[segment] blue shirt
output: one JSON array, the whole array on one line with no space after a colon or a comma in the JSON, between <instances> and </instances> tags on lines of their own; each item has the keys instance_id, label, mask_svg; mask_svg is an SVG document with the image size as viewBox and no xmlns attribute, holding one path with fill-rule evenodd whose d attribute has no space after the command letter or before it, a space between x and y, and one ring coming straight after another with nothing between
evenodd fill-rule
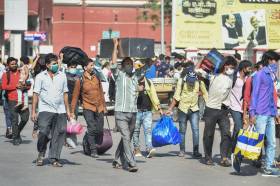
<instances>
[{"instance_id":1,"label":"blue shirt","mask_svg":"<svg viewBox=\"0 0 280 186\"><path fill-rule=\"evenodd\" d=\"M170 65L164 62L162 62L158 68L158 73L159 71L158 76L159 77L165 77L167 74L168 70L170 66Z\"/></svg>"},{"instance_id":2,"label":"blue shirt","mask_svg":"<svg viewBox=\"0 0 280 186\"><path fill-rule=\"evenodd\" d=\"M152 65L151 67L147 69L145 76L147 79L157 78L156 77L156 69L155 65Z\"/></svg>"},{"instance_id":3,"label":"blue shirt","mask_svg":"<svg viewBox=\"0 0 280 186\"><path fill-rule=\"evenodd\" d=\"M268 67L264 67L263 69L256 73L256 74L253 78L253 83L251 99L250 109L250 115L252 116L259 115L272 116L276 116L277 114L277 106L275 101L274 100L274 82L272 78L272 73Z\"/></svg>"},{"instance_id":4,"label":"blue shirt","mask_svg":"<svg viewBox=\"0 0 280 186\"><path fill-rule=\"evenodd\" d=\"M39 97L38 109L38 113L43 112L60 113L58 114L66 113L66 109L64 101L64 93L68 93L67 80L66 75L62 72L59 71L58 73L54 75L52 79L46 70L36 76L35 80L34 89L34 93L37 93Z\"/></svg>"}]
</instances>

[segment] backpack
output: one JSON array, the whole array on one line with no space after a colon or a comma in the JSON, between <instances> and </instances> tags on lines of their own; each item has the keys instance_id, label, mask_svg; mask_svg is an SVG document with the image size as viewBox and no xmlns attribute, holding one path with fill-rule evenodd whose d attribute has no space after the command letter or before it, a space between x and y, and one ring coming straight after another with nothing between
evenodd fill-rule
<instances>
[{"instance_id":1,"label":"backpack","mask_svg":"<svg viewBox=\"0 0 280 186\"><path fill-rule=\"evenodd\" d=\"M185 81L183 80L181 85L181 89L180 96L181 97L185 83ZM199 83L199 92L201 89L201 81L199 80L198 79ZM180 106L179 105L179 102L177 102L175 106L176 107Z\"/></svg>"}]
</instances>

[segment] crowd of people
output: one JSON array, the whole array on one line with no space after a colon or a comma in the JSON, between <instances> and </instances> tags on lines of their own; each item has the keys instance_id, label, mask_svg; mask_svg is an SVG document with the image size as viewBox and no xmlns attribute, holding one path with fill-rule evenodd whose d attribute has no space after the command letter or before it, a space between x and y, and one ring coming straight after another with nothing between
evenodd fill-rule
<instances>
[{"instance_id":1,"label":"crowd of people","mask_svg":"<svg viewBox=\"0 0 280 186\"><path fill-rule=\"evenodd\" d=\"M42 167L49 143L48 159L54 167L60 167L64 165L59 161L64 143L74 147L78 144L76 135L66 133L67 122L78 118L80 104L83 110L83 115L87 125L87 140L90 147L90 157L98 158L96 138L103 132L104 118L107 111L106 102L113 100L114 105L116 128L121 136L112 165L117 169L124 169L134 173L138 170L135 157L143 156L140 146L139 137L141 126L143 126L145 143L145 155L149 158L153 157L156 151L152 144L153 113L157 111L162 115L172 115L174 111L178 111L179 132L182 140L179 146L178 157L185 157L186 148L185 143L188 120L191 124L193 144L193 158L201 159L203 163L209 166L214 166L212 147L217 123L221 132L220 149L221 158L219 165L226 167L233 166L236 171L240 172L241 159L233 154L239 130L254 124L256 131L266 136L265 148L265 158L261 155L259 160L253 162L254 167L263 168L263 174L267 176L279 176L279 165L280 157L276 159L276 126L280 121L278 115L280 86L277 78L279 55L273 51L266 51L260 61L254 65L251 61L236 59L241 56L233 56L229 55L224 57L223 66L218 73L207 72L200 68L200 62L195 64L180 57L176 58L174 65L170 64L171 57L162 55L154 59L146 59L140 62L127 57L122 60L119 67L117 59L119 41L114 39L114 47L111 61L101 62L97 60L88 59L82 66L83 73L79 73L78 65L74 63L62 64L63 58L63 53L57 55L50 53L43 58L38 55L31 64L28 57L21 57L19 61L12 57L7 58L5 67L2 63L0 67L2 86L2 96L6 125L6 137L13 140L13 145L17 146L22 143L21 132L29 119L28 91L33 83L31 118L34 123L32 136L37 139L37 146L38 156L35 164ZM178 79L173 98L165 112L163 110L154 85L151 78L164 78L168 77ZM200 135L199 126L200 120L204 120L203 142L204 156L199 151L199 139ZM107 80L103 82L98 74L97 66L102 66L102 71ZM231 132L230 117L233 119L234 128Z\"/></svg>"}]
</instances>

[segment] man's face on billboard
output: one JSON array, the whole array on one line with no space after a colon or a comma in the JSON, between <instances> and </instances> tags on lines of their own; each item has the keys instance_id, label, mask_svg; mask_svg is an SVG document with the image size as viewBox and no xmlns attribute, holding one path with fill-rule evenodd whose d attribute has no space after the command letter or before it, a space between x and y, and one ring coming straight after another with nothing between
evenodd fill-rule
<instances>
[{"instance_id":1,"label":"man's face on billboard","mask_svg":"<svg viewBox=\"0 0 280 186\"><path fill-rule=\"evenodd\" d=\"M259 22L256 17L253 17L251 20L251 24L256 30L259 26Z\"/></svg>"},{"instance_id":2,"label":"man's face on billboard","mask_svg":"<svg viewBox=\"0 0 280 186\"><path fill-rule=\"evenodd\" d=\"M226 20L228 24L232 25L230 26L235 26L235 24L236 20L234 15L230 14L227 20Z\"/></svg>"}]
</instances>

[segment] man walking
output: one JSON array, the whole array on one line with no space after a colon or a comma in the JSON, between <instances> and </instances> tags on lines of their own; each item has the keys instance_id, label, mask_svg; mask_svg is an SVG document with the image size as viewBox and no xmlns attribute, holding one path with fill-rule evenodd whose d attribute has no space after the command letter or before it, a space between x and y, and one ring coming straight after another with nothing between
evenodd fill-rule
<instances>
[{"instance_id":1,"label":"man walking","mask_svg":"<svg viewBox=\"0 0 280 186\"><path fill-rule=\"evenodd\" d=\"M218 124L221 131L220 153L222 158L220 162L220 166L229 167L230 163L228 159L230 153L231 141L229 114L230 98L230 94L232 87L233 79L232 81L232 76L237 65L235 58L231 56L224 57L224 64L221 73L217 75L213 75L207 74L203 71L197 70L205 77L209 77L210 82L209 89L209 95L208 100L206 103L206 107L204 115L205 121L205 127L204 131L203 140L205 156L205 165L214 165L212 158L212 150L216 124Z\"/></svg>"},{"instance_id":2,"label":"man walking","mask_svg":"<svg viewBox=\"0 0 280 186\"><path fill-rule=\"evenodd\" d=\"M68 101L68 96L67 79L65 74L59 71L58 61L58 57L54 54L51 53L45 56L45 61L47 69L36 76L34 88L32 108L32 118L33 122L38 121L39 131L37 146L38 154L37 162L37 166L43 166L43 159L46 152L48 142L50 141L49 158L51 164L55 167L62 167L62 165L59 161L61 152L65 139L67 121L67 117L70 118L69 106ZM37 118L36 107L38 103L38 112L39 114Z\"/></svg>"},{"instance_id":3,"label":"man walking","mask_svg":"<svg viewBox=\"0 0 280 186\"><path fill-rule=\"evenodd\" d=\"M132 149L131 142L135 126L137 109L138 85L138 80L136 76L133 72L133 61L128 57L124 58L122 62L122 68L120 71L117 67L117 54L118 40L114 39L114 48L112 56L112 71L115 78L116 86L115 114L116 125L122 136L119 144L115 154L115 159L113 162L113 168L122 168L126 169L131 172L137 172L138 170L135 159ZM120 158L122 164L119 163L118 160Z\"/></svg>"},{"instance_id":4,"label":"man walking","mask_svg":"<svg viewBox=\"0 0 280 186\"><path fill-rule=\"evenodd\" d=\"M264 67L253 77L253 83L251 100L250 109L250 123L255 124L256 130L261 134L265 134L266 140L265 153L266 151L265 166L263 172L264 172L263 176L267 176L276 177L280 176L280 172L273 167L275 155L276 146L275 127L275 118L278 114L277 113L277 102L276 91L274 85L275 80L276 82L276 74L278 70L278 60L280 59L278 54L272 51L268 51L263 55L262 59Z\"/></svg>"},{"instance_id":5,"label":"man walking","mask_svg":"<svg viewBox=\"0 0 280 186\"><path fill-rule=\"evenodd\" d=\"M194 67L190 66L184 70L180 79L178 80L176 90L171 104L168 109L167 114L171 114L174 107L178 102L178 106L179 112L178 110L179 122L179 130L182 140L180 144L180 151L178 155L180 157L185 157L185 138L187 126L187 122L190 121L192 131L193 147L193 157L197 159L202 157L202 155L199 151L199 113L198 100L200 91L201 91L204 99L207 100L208 94L204 83L198 81L197 77L194 71Z\"/></svg>"},{"instance_id":6,"label":"man walking","mask_svg":"<svg viewBox=\"0 0 280 186\"><path fill-rule=\"evenodd\" d=\"M29 109L23 110L19 109L15 107L17 105L18 101L17 89L25 89L27 88L19 84L20 73L18 69L18 65L17 64L18 60L10 56L7 60L7 64L8 68L7 72L4 73L2 79L2 89L7 92L6 93L10 115L12 126L12 131L13 145L20 145L22 141L20 134L23 129L28 121L29 117ZM19 117L20 115L21 120L19 124Z\"/></svg>"}]
</instances>

